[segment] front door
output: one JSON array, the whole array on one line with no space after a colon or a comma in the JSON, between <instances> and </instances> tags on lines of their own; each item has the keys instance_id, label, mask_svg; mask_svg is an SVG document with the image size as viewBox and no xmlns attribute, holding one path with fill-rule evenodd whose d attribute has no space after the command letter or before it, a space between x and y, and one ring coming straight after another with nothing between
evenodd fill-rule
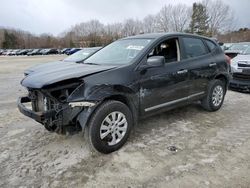
<instances>
[{"instance_id":1,"label":"front door","mask_svg":"<svg viewBox=\"0 0 250 188\"><path fill-rule=\"evenodd\" d=\"M145 115L153 113L156 111L161 110L168 108L171 108L181 103L186 103L190 87L189 78L188 65L180 60L180 51L178 38L173 38L162 42L155 47L149 55L145 59L149 58L154 55L159 56L164 56L166 61L164 65L157 67L153 67L146 69L140 70L140 89L139 96L140 98L141 114Z\"/></svg>"}]
</instances>

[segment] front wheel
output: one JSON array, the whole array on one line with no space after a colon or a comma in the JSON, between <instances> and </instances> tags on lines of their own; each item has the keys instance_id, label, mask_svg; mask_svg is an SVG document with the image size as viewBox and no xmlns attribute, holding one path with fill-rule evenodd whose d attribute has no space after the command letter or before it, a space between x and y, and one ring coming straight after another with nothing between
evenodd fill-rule
<instances>
[{"instance_id":1,"label":"front wheel","mask_svg":"<svg viewBox=\"0 0 250 188\"><path fill-rule=\"evenodd\" d=\"M96 110L91 117L85 131L86 131L85 135L91 147L98 151L102 153L110 153L117 150L123 146L127 140L133 123L132 118L132 114L129 108L125 104L118 101L111 100L105 102L100 106Z\"/></svg>"},{"instance_id":2,"label":"front wheel","mask_svg":"<svg viewBox=\"0 0 250 188\"><path fill-rule=\"evenodd\" d=\"M223 103L225 94L226 93L225 84L220 80L215 79L215 80L210 81L208 88L207 95L203 100L202 98L201 104L204 109L208 111L216 111L220 109Z\"/></svg>"}]
</instances>

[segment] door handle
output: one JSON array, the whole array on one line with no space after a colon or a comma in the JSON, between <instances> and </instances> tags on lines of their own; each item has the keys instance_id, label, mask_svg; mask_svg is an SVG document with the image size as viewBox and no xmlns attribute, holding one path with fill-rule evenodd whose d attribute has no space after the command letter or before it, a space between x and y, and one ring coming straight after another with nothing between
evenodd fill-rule
<instances>
[{"instance_id":1,"label":"door handle","mask_svg":"<svg viewBox=\"0 0 250 188\"><path fill-rule=\"evenodd\" d=\"M211 63L210 62L209 67L213 67L217 65L216 63Z\"/></svg>"},{"instance_id":2,"label":"door handle","mask_svg":"<svg viewBox=\"0 0 250 188\"><path fill-rule=\"evenodd\" d=\"M177 74L183 74L188 72L188 70L184 69L186 70L183 70L177 71Z\"/></svg>"}]
</instances>

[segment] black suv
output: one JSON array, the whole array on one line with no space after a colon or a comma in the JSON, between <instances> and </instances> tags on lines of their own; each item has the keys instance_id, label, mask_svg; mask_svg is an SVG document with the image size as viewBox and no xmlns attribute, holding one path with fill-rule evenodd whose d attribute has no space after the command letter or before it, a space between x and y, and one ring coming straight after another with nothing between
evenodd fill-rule
<instances>
[{"instance_id":1,"label":"black suv","mask_svg":"<svg viewBox=\"0 0 250 188\"><path fill-rule=\"evenodd\" d=\"M72 63L46 69L29 74L20 82L28 91L28 96L19 98L18 103L19 111L44 125L50 131L61 133L74 133L83 130L86 137L91 147L102 153L110 153L120 148L126 141L133 126L142 118L196 101L201 101L202 107L209 111L216 111L221 107L229 83L229 67L224 54L219 45L211 39L195 35L179 33L161 33L157 34L145 34L126 38L116 41L105 47L81 63ZM27 108L25 103L31 103L32 109Z\"/></svg>"}]
</instances>

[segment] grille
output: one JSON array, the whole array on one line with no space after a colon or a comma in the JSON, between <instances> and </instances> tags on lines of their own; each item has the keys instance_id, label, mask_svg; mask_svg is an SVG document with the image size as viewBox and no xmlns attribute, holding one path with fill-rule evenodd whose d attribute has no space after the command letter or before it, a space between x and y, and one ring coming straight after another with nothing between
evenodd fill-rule
<instances>
[{"instance_id":1,"label":"grille","mask_svg":"<svg viewBox=\"0 0 250 188\"><path fill-rule=\"evenodd\" d=\"M238 67L250 67L250 64L242 63L238 63Z\"/></svg>"},{"instance_id":2,"label":"grille","mask_svg":"<svg viewBox=\"0 0 250 188\"><path fill-rule=\"evenodd\" d=\"M250 74L234 73L233 76L234 79L241 80L249 80L250 82Z\"/></svg>"}]
</instances>

